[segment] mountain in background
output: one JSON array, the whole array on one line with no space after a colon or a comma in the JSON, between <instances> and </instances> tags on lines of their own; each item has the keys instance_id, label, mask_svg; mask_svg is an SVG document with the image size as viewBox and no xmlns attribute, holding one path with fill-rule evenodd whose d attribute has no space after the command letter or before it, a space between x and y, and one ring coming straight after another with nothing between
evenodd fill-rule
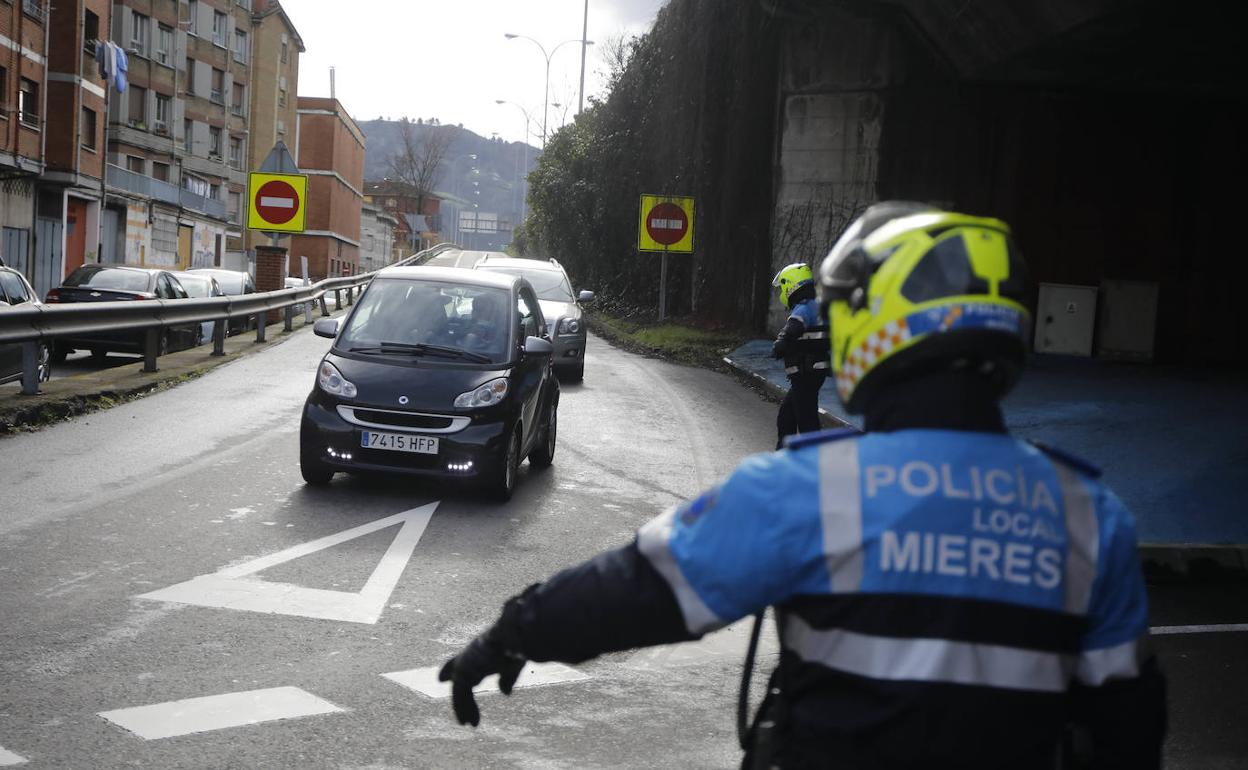
<instances>
[{"instance_id":1,"label":"mountain in background","mask_svg":"<svg viewBox=\"0 0 1248 770\"><path fill-rule=\"evenodd\" d=\"M496 138L485 138L460 126L441 125L422 122L415 126L418 141L432 126L453 132L453 138L444 158L434 189L478 204L478 211L497 213L500 220L515 222L519 219L522 189L517 186L525 172L525 144L518 142L506 142ZM365 181L378 181L390 175L389 161L401 145L399 121L376 119L357 123L366 136ZM529 145L527 149L527 165L529 171L535 166L540 149Z\"/></svg>"}]
</instances>

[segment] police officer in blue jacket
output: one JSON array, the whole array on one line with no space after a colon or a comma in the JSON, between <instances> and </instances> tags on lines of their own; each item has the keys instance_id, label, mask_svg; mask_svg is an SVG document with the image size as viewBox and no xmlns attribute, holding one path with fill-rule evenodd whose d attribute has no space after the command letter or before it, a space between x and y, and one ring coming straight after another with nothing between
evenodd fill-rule
<instances>
[{"instance_id":1,"label":"police officer in blue jacket","mask_svg":"<svg viewBox=\"0 0 1248 770\"><path fill-rule=\"evenodd\" d=\"M865 434L824 433L792 439L785 451L748 457L721 485L645 524L633 542L564 571L508 600L497 623L444 665L441 676L453 683L453 707L460 722L476 725L480 716L470 688L492 673L508 693L525 660L576 662L621 649L691 640L770 606L776 610L782 652L745 759L750 768L1052 768L1065 725L1073 722L1087 732L1094 768L1157 768L1165 729L1165 686L1148 644L1147 603L1132 516L1085 461L1008 436L998 403L1021 374L1028 325L1023 264L1005 223L900 202L874 205L842 235L819 270L820 301L831 330L833 367L839 394L849 411L865 415Z\"/></svg>"},{"instance_id":2,"label":"police officer in blue jacket","mask_svg":"<svg viewBox=\"0 0 1248 770\"><path fill-rule=\"evenodd\" d=\"M795 263L782 268L774 277L772 285L778 289L781 304L791 312L773 345L773 357L783 359L790 387L781 404L777 418L777 449L781 448L786 437L797 434L815 432L820 429L818 395L827 378L830 366L827 322L819 311L812 271L805 263Z\"/></svg>"}]
</instances>

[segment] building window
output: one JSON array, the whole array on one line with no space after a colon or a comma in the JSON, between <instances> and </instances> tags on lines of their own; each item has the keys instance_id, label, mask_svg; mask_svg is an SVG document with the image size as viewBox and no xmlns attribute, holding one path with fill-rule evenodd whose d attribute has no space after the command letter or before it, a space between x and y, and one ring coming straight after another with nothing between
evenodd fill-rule
<instances>
[{"instance_id":1,"label":"building window","mask_svg":"<svg viewBox=\"0 0 1248 770\"><path fill-rule=\"evenodd\" d=\"M183 142L186 153L193 153L193 120L189 119L184 119L183 128Z\"/></svg>"},{"instance_id":2,"label":"building window","mask_svg":"<svg viewBox=\"0 0 1248 770\"><path fill-rule=\"evenodd\" d=\"M235 82L233 85L233 89L231 107L233 114L240 116L244 116L246 111L245 89L241 83Z\"/></svg>"},{"instance_id":3,"label":"building window","mask_svg":"<svg viewBox=\"0 0 1248 770\"><path fill-rule=\"evenodd\" d=\"M217 184L211 184L209 187L209 192L208 197L214 200L220 200L220 196L221 186Z\"/></svg>"},{"instance_id":4,"label":"building window","mask_svg":"<svg viewBox=\"0 0 1248 770\"><path fill-rule=\"evenodd\" d=\"M154 57L157 62L168 65L171 60L171 54L173 47L173 29L163 24L159 24Z\"/></svg>"},{"instance_id":5,"label":"building window","mask_svg":"<svg viewBox=\"0 0 1248 770\"><path fill-rule=\"evenodd\" d=\"M186 59L186 71L187 75L186 80L186 95L195 95L195 60L189 56Z\"/></svg>"},{"instance_id":6,"label":"building window","mask_svg":"<svg viewBox=\"0 0 1248 770\"><path fill-rule=\"evenodd\" d=\"M228 47L228 17L226 14L214 11L213 28L213 44L222 47Z\"/></svg>"},{"instance_id":7,"label":"building window","mask_svg":"<svg viewBox=\"0 0 1248 770\"><path fill-rule=\"evenodd\" d=\"M155 94L155 107L154 126L158 133L168 133L169 128L170 112L172 102L171 97L161 94Z\"/></svg>"},{"instance_id":8,"label":"building window","mask_svg":"<svg viewBox=\"0 0 1248 770\"><path fill-rule=\"evenodd\" d=\"M278 97L278 106L284 108L287 104L287 92L285 88L279 88Z\"/></svg>"},{"instance_id":9,"label":"building window","mask_svg":"<svg viewBox=\"0 0 1248 770\"><path fill-rule=\"evenodd\" d=\"M228 197L227 210L229 221L236 223L241 223L241 201L242 197L240 192L230 191Z\"/></svg>"},{"instance_id":10,"label":"building window","mask_svg":"<svg viewBox=\"0 0 1248 770\"><path fill-rule=\"evenodd\" d=\"M235 29L233 57L236 62L247 63L248 45L248 40L247 33L242 30Z\"/></svg>"},{"instance_id":11,"label":"building window","mask_svg":"<svg viewBox=\"0 0 1248 770\"><path fill-rule=\"evenodd\" d=\"M148 40L150 25L150 17L136 12L132 12L132 26L130 46L131 51L145 58L148 54Z\"/></svg>"},{"instance_id":12,"label":"building window","mask_svg":"<svg viewBox=\"0 0 1248 770\"><path fill-rule=\"evenodd\" d=\"M238 6L250 11L252 7L252 0L237 0L237 4Z\"/></svg>"},{"instance_id":13,"label":"building window","mask_svg":"<svg viewBox=\"0 0 1248 770\"><path fill-rule=\"evenodd\" d=\"M99 37L99 16L90 10L84 10L84 50L89 54L94 56L96 43Z\"/></svg>"},{"instance_id":14,"label":"building window","mask_svg":"<svg viewBox=\"0 0 1248 770\"><path fill-rule=\"evenodd\" d=\"M128 156L126 158L126 164L127 170L137 174L145 174L145 159L138 156Z\"/></svg>"},{"instance_id":15,"label":"building window","mask_svg":"<svg viewBox=\"0 0 1248 770\"><path fill-rule=\"evenodd\" d=\"M210 147L209 152L210 156L220 157L222 150L222 128L210 125L209 129Z\"/></svg>"},{"instance_id":16,"label":"building window","mask_svg":"<svg viewBox=\"0 0 1248 770\"><path fill-rule=\"evenodd\" d=\"M193 175L183 173L183 187L189 191L201 197L209 197L210 191L210 187L207 181Z\"/></svg>"},{"instance_id":17,"label":"building window","mask_svg":"<svg viewBox=\"0 0 1248 770\"><path fill-rule=\"evenodd\" d=\"M241 138L235 137L231 137L229 151L229 165L236 169L242 169L243 142Z\"/></svg>"},{"instance_id":18,"label":"building window","mask_svg":"<svg viewBox=\"0 0 1248 770\"><path fill-rule=\"evenodd\" d=\"M145 113L147 89L131 84L129 87L129 110L127 118L130 125L137 128L147 128L145 123L146 117Z\"/></svg>"},{"instance_id":19,"label":"building window","mask_svg":"<svg viewBox=\"0 0 1248 770\"><path fill-rule=\"evenodd\" d=\"M8 105L5 99L8 93L7 78L7 71L4 67L0 66L0 118L7 118L8 112Z\"/></svg>"},{"instance_id":20,"label":"building window","mask_svg":"<svg viewBox=\"0 0 1248 770\"><path fill-rule=\"evenodd\" d=\"M97 124L97 115L95 111L85 107L81 108L80 140L81 144L84 148L94 151L96 148Z\"/></svg>"},{"instance_id":21,"label":"building window","mask_svg":"<svg viewBox=\"0 0 1248 770\"><path fill-rule=\"evenodd\" d=\"M151 176L155 179L164 182L169 182L170 164L158 162L153 162Z\"/></svg>"},{"instance_id":22,"label":"building window","mask_svg":"<svg viewBox=\"0 0 1248 770\"><path fill-rule=\"evenodd\" d=\"M188 19L187 28L188 34L198 36L198 4L197 0L188 0Z\"/></svg>"},{"instance_id":23,"label":"building window","mask_svg":"<svg viewBox=\"0 0 1248 770\"><path fill-rule=\"evenodd\" d=\"M23 11L27 14L42 19L42 0L23 0Z\"/></svg>"},{"instance_id":24,"label":"building window","mask_svg":"<svg viewBox=\"0 0 1248 770\"><path fill-rule=\"evenodd\" d=\"M283 63L287 63L288 59L288 44L285 40L281 44L280 61Z\"/></svg>"},{"instance_id":25,"label":"building window","mask_svg":"<svg viewBox=\"0 0 1248 770\"><path fill-rule=\"evenodd\" d=\"M21 78L20 82L19 105L19 119L24 125L37 128L39 124L39 84L26 78Z\"/></svg>"},{"instance_id":26,"label":"building window","mask_svg":"<svg viewBox=\"0 0 1248 770\"><path fill-rule=\"evenodd\" d=\"M223 98L224 80L225 72L214 67L212 71L211 90L210 98L212 102L219 104L224 104Z\"/></svg>"}]
</instances>

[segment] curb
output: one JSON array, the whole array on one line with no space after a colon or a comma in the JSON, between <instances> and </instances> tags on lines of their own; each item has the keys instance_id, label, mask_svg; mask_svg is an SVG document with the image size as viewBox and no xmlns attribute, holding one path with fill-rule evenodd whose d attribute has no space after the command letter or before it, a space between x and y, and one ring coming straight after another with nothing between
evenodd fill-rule
<instances>
[{"instance_id":1,"label":"curb","mask_svg":"<svg viewBox=\"0 0 1248 770\"><path fill-rule=\"evenodd\" d=\"M266 326L266 342L256 344L253 331L227 339L225 356L210 357L211 343L162 357L160 369L154 373L135 373L135 365L141 366L140 358L135 363L81 374L45 383L40 394L26 397L17 392L0 397L0 437L38 430L70 418L102 410L171 388L245 356L265 350L290 338L294 333L310 327L299 314L295 317L292 332L284 332L282 321ZM341 311L336 309L330 317L341 315Z\"/></svg>"},{"instance_id":2,"label":"curb","mask_svg":"<svg viewBox=\"0 0 1248 770\"><path fill-rule=\"evenodd\" d=\"M1143 543L1137 546L1146 582L1151 584L1166 583L1225 583L1248 582L1248 544L1195 544ZM741 376L758 385L769 394L779 399L784 397L786 391L759 374L725 356L722 360ZM823 427L839 429L855 427L820 408L820 420Z\"/></svg>"}]
</instances>

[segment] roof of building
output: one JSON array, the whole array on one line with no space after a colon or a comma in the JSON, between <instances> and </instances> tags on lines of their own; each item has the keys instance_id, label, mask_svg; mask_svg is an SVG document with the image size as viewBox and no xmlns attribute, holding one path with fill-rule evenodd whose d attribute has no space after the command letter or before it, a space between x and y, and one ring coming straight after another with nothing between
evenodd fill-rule
<instances>
[{"instance_id":1,"label":"roof of building","mask_svg":"<svg viewBox=\"0 0 1248 770\"><path fill-rule=\"evenodd\" d=\"M297 45L300 53L307 52L302 38L290 17L282 6L279 0L257 0L253 13L253 18L257 21L276 14L282 19L289 30Z\"/></svg>"}]
</instances>

